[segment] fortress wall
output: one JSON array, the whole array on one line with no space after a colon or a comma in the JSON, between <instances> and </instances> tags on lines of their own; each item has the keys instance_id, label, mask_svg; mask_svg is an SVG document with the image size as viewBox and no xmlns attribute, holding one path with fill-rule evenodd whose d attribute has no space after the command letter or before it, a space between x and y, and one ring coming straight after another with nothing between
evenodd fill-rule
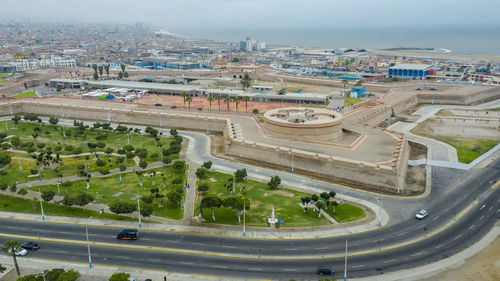
<instances>
[{"instance_id":1,"label":"fortress wall","mask_svg":"<svg viewBox=\"0 0 500 281\"><path fill-rule=\"evenodd\" d=\"M401 184L401 179L396 170L389 166L340 158L328 155L314 153L293 149L260 143L246 141L235 139L229 144L227 153L231 155L254 161L262 162L273 165L291 168L293 154L294 169L305 171L311 173L318 174L325 177L334 178L353 183L359 182L365 184L386 189L396 190L397 186Z\"/></svg>"},{"instance_id":2,"label":"fortress wall","mask_svg":"<svg viewBox=\"0 0 500 281\"><path fill-rule=\"evenodd\" d=\"M482 127L495 128L499 128L500 126L500 119L496 119L476 118L451 117L450 117L436 117L438 120L447 125L464 127L465 126Z\"/></svg>"},{"instance_id":3,"label":"fortress wall","mask_svg":"<svg viewBox=\"0 0 500 281\"><path fill-rule=\"evenodd\" d=\"M495 118L500 117L500 111L496 111L485 109L481 110L465 109L450 109L447 111L449 111L455 115L460 116L481 117L491 118Z\"/></svg>"},{"instance_id":4,"label":"fortress wall","mask_svg":"<svg viewBox=\"0 0 500 281\"><path fill-rule=\"evenodd\" d=\"M17 101L13 102L0 104L0 115L7 116L11 115L10 108L12 113L21 115L26 113L72 119L105 122L110 121L114 123L160 126L160 115L162 127L192 130L206 130L207 126L210 131L222 132L228 140L226 146L226 153L233 156L278 166L290 167L292 154L294 158L294 167L299 170L331 178L336 178L353 184L358 183L387 189L396 190L404 181L406 163L402 157L395 157L396 163L382 165L332 156L265 144L245 141L239 124L233 124L228 118L214 118L190 115L163 113L152 113L145 110L126 110L87 106L63 105L57 105L36 101ZM406 151L405 141L400 141L402 145L397 147L402 151ZM401 151L397 150L396 155L401 155Z\"/></svg>"},{"instance_id":5,"label":"fortress wall","mask_svg":"<svg viewBox=\"0 0 500 281\"><path fill-rule=\"evenodd\" d=\"M467 95L445 94L438 94L440 93L432 94L427 93L425 94L418 94L418 103L423 104L437 104L460 105L470 105L489 101L500 98L500 87L492 87Z\"/></svg>"}]
</instances>

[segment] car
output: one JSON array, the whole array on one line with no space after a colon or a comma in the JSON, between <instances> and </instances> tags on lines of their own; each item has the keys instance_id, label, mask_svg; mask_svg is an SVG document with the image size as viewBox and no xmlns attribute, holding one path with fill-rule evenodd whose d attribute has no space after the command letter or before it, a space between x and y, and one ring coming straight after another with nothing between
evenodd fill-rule
<instances>
[{"instance_id":1,"label":"car","mask_svg":"<svg viewBox=\"0 0 500 281\"><path fill-rule=\"evenodd\" d=\"M427 217L428 214L426 210L424 209L420 210L416 215L416 218L419 219L425 219L423 218Z\"/></svg>"},{"instance_id":2,"label":"car","mask_svg":"<svg viewBox=\"0 0 500 281\"><path fill-rule=\"evenodd\" d=\"M30 250L34 251L40 249L40 248L39 244L32 242L27 242L23 244L22 244L21 248L28 250Z\"/></svg>"},{"instance_id":3,"label":"car","mask_svg":"<svg viewBox=\"0 0 500 281\"><path fill-rule=\"evenodd\" d=\"M19 249L14 249L15 251L15 255L18 256L23 256L27 255L28 251L25 249L21 248ZM12 251L12 249L9 249L8 252L10 255Z\"/></svg>"},{"instance_id":4,"label":"car","mask_svg":"<svg viewBox=\"0 0 500 281\"><path fill-rule=\"evenodd\" d=\"M331 266L327 265L321 265L317 267L317 271L319 275L332 275L334 274L334 270Z\"/></svg>"},{"instance_id":5,"label":"car","mask_svg":"<svg viewBox=\"0 0 500 281\"><path fill-rule=\"evenodd\" d=\"M123 240L126 239L135 240L139 237L137 229L124 229L117 235L117 239Z\"/></svg>"}]
</instances>

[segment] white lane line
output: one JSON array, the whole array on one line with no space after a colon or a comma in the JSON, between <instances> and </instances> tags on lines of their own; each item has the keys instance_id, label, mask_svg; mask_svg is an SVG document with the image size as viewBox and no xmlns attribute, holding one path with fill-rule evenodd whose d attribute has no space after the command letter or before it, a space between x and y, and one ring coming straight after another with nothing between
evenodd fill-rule
<instances>
[{"instance_id":1,"label":"white lane line","mask_svg":"<svg viewBox=\"0 0 500 281\"><path fill-rule=\"evenodd\" d=\"M480 218L481 221L484 217L484 216L483 214Z\"/></svg>"},{"instance_id":2,"label":"white lane line","mask_svg":"<svg viewBox=\"0 0 500 281\"><path fill-rule=\"evenodd\" d=\"M18 229L18 227L9 226L5 226L5 228L14 229Z\"/></svg>"},{"instance_id":3,"label":"white lane line","mask_svg":"<svg viewBox=\"0 0 500 281\"><path fill-rule=\"evenodd\" d=\"M496 212L500 212L500 208L499 210L498 208Z\"/></svg>"},{"instance_id":4,"label":"white lane line","mask_svg":"<svg viewBox=\"0 0 500 281\"><path fill-rule=\"evenodd\" d=\"M125 256L117 256L115 257L120 258L129 259L129 257Z\"/></svg>"},{"instance_id":5,"label":"white lane line","mask_svg":"<svg viewBox=\"0 0 500 281\"><path fill-rule=\"evenodd\" d=\"M352 266L352 268L356 268L365 267L365 265L354 265L356 266Z\"/></svg>"},{"instance_id":6,"label":"white lane line","mask_svg":"<svg viewBox=\"0 0 500 281\"><path fill-rule=\"evenodd\" d=\"M500 202L500 200L499 198L496 202L498 202L496 203Z\"/></svg>"},{"instance_id":7,"label":"white lane line","mask_svg":"<svg viewBox=\"0 0 500 281\"><path fill-rule=\"evenodd\" d=\"M440 248L445 245L443 244L439 245L434 248L436 249Z\"/></svg>"},{"instance_id":8,"label":"white lane line","mask_svg":"<svg viewBox=\"0 0 500 281\"><path fill-rule=\"evenodd\" d=\"M450 209L451 208L447 208L445 211L446 214Z\"/></svg>"},{"instance_id":9,"label":"white lane line","mask_svg":"<svg viewBox=\"0 0 500 281\"><path fill-rule=\"evenodd\" d=\"M147 259L150 261L157 262L161 262L161 260L157 259Z\"/></svg>"},{"instance_id":10,"label":"white lane line","mask_svg":"<svg viewBox=\"0 0 500 281\"><path fill-rule=\"evenodd\" d=\"M227 267L227 266L213 265L214 268L221 268L226 269Z\"/></svg>"},{"instance_id":11,"label":"white lane line","mask_svg":"<svg viewBox=\"0 0 500 281\"><path fill-rule=\"evenodd\" d=\"M153 239L147 238L145 238L141 237L141 240L144 240L149 241Z\"/></svg>"},{"instance_id":12,"label":"white lane line","mask_svg":"<svg viewBox=\"0 0 500 281\"><path fill-rule=\"evenodd\" d=\"M404 233L397 234L397 236L402 236L407 234L407 232L402 232Z\"/></svg>"},{"instance_id":13,"label":"white lane line","mask_svg":"<svg viewBox=\"0 0 500 281\"><path fill-rule=\"evenodd\" d=\"M440 216L436 216L433 220L434 221L438 219L439 217Z\"/></svg>"},{"instance_id":14,"label":"white lane line","mask_svg":"<svg viewBox=\"0 0 500 281\"><path fill-rule=\"evenodd\" d=\"M198 245L202 245L203 246L207 244L202 243L194 243L192 244Z\"/></svg>"},{"instance_id":15,"label":"white lane line","mask_svg":"<svg viewBox=\"0 0 500 281\"><path fill-rule=\"evenodd\" d=\"M237 248L234 246L228 246L224 245L221 247L226 248Z\"/></svg>"},{"instance_id":16,"label":"white lane line","mask_svg":"<svg viewBox=\"0 0 500 281\"><path fill-rule=\"evenodd\" d=\"M491 207L487 210L492 211L493 207L492 205Z\"/></svg>"},{"instance_id":17,"label":"white lane line","mask_svg":"<svg viewBox=\"0 0 500 281\"><path fill-rule=\"evenodd\" d=\"M68 253L70 253L68 251L56 250L52 252L61 253L67 254Z\"/></svg>"},{"instance_id":18,"label":"white lane line","mask_svg":"<svg viewBox=\"0 0 500 281\"><path fill-rule=\"evenodd\" d=\"M288 248L283 250L290 251L295 251L298 249L296 248Z\"/></svg>"},{"instance_id":19,"label":"white lane line","mask_svg":"<svg viewBox=\"0 0 500 281\"><path fill-rule=\"evenodd\" d=\"M360 244L356 243L352 243L354 244L349 244L349 246L358 246Z\"/></svg>"},{"instance_id":20,"label":"white lane line","mask_svg":"<svg viewBox=\"0 0 500 281\"><path fill-rule=\"evenodd\" d=\"M390 259L392 260L388 260L384 261L384 263L388 263L396 261L396 259Z\"/></svg>"},{"instance_id":21,"label":"white lane line","mask_svg":"<svg viewBox=\"0 0 500 281\"><path fill-rule=\"evenodd\" d=\"M166 240L163 242L172 243L178 243L178 241L172 240Z\"/></svg>"},{"instance_id":22,"label":"white lane line","mask_svg":"<svg viewBox=\"0 0 500 281\"><path fill-rule=\"evenodd\" d=\"M194 265L194 263L190 262L180 262L180 264L190 265Z\"/></svg>"},{"instance_id":23,"label":"white lane line","mask_svg":"<svg viewBox=\"0 0 500 281\"><path fill-rule=\"evenodd\" d=\"M418 227L416 228L419 229L425 227L425 225L422 225Z\"/></svg>"},{"instance_id":24,"label":"white lane line","mask_svg":"<svg viewBox=\"0 0 500 281\"><path fill-rule=\"evenodd\" d=\"M421 252L411 255L413 257L424 254Z\"/></svg>"},{"instance_id":25,"label":"white lane line","mask_svg":"<svg viewBox=\"0 0 500 281\"><path fill-rule=\"evenodd\" d=\"M262 269L260 268L248 268L248 270L255 271L262 271Z\"/></svg>"},{"instance_id":26,"label":"white lane line","mask_svg":"<svg viewBox=\"0 0 500 281\"><path fill-rule=\"evenodd\" d=\"M486 206L487 205L482 205L480 208L480 210L483 210Z\"/></svg>"},{"instance_id":27,"label":"white lane line","mask_svg":"<svg viewBox=\"0 0 500 281\"><path fill-rule=\"evenodd\" d=\"M329 248L327 247L323 247L319 248L314 248L317 250L324 250Z\"/></svg>"},{"instance_id":28,"label":"white lane line","mask_svg":"<svg viewBox=\"0 0 500 281\"><path fill-rule=\"evenodd\" d=\"M463 235L461 234L459 235L454 238L455 240L461 237Z\"/></svg>"},{"instance_id":29,"label":"white lane line","mask_svg":"<svg viewBox=\"0 0 500 281\"><path fill-rule=\"evenodd\" d=\"M474 226L475 225L471 225L468 229L469 230L471 230Z\"/></svg>"},{"instance_id":30,"label":"white lane line","mask_svg":"<svg viewBox=\"0 0 500 281\"><path fill-rule=\"evenodd\" d=\"M299 271L295 268L283 268L285 269L281 269L284 271Z\"/></svg>"}]
</instances>

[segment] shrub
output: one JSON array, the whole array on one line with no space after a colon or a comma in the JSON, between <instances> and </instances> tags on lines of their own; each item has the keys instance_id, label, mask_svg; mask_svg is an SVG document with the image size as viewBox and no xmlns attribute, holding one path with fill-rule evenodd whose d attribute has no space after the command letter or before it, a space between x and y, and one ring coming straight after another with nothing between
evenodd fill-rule
<instances>
[{"instance_id":1,"label":"shrub","mask_svg":"<svg viewBox=\"0 0 500 281\"><path fill-rule=\"evenodd\" d=\"M121 201L113 203L109 206L112 212L117 214L130 213L136 211L136 204L133 202L124 202Z\"/></svg>"},{"instance_id":2,"label":"shrub","mask_svg":"<svg viewBox=\"0 0 500 281\"><path fill-rule=\"evenodd\" d=\"M72 269L69 270L60 274L56 280L57 281L73 281L77 280L80 276L80 274L79 272Z\"/></svg>"},{"instance_id":3,"label":"shrub","mask_svg":"<svg viewBox=\"0 0 500 281\"><path fill-rule=\"evenodd\" d=\"M54 198L55 194L55 192L51 191L46 191L41 193L41 198L45 201L47 202L52 200Z\"/></svg>"},{"instance_id":4,"label":"shrub","mask_svg":"<svg viewBox=\"0 0 500 281\"><path fill-rule=\"evenodd\" d=\"M206 169L202 167L198 168L197 169L195 173L196 175L199 179L206 177L207 173L207 169Z\"/></svg>"},{"instance_id":5,"label":"shrub","mask_svg":"<svg viewBox=\"0 0 500 281\"><path fill-rule=\"evenodd\" d=\"M252 110L253 115L254 114L259 114L259 110L255 108Z\"/></svg>"},{"instance_id":6,"label":"shrub","mask_svg":"<svg viewBox=\"0 0 500 281\"><path fill-rule=\"evenodd\" d=\"M33 176L34 175L38 173L38 170L34 168L32 168L31 170L30 168L30 172Z\"/></svg>"},{"instance_id":7,"label":"shrub","mask_svg":"<svg viewBox=\"0 0 500 281\"><path fill-rule=\"evenodd\" d=\"M209 187L208 183L202 183L198 185L198 190L199 192L203 192L208 191Z\"/></svg>"},{"instance_id":8,"label":"shrub","mask_svg":"<svg viewBox=\"0 0 500 281\"><path fill-rule=\"evenodd\" d=\"M172 180L172 184L182 184L183 182L183 178L181 177L176 177Z\"/></svg>"},{"instance_id":9,"label":"shrub","mask_svg":"<svg viewBox=\"0 0 500 281\"><path fill-rule=\"evenodd\" d=\"M12 192L16 192L17 189L15 185L12 186L8 189Z\"/></svg>"},{"instance_id":10,"label":"shrub","mask_svg":"<svg viewBox=\"0 0 500 281\"><path fill-rule=\"evenodd\" d=\"M100 169L99 171L102 175L106 175L110 173L111 172L107 169Z\"/></svg>"},{"instance_id":11,"label":"shrub","mask_svg":"<svg viewBox=\"0 0 500 281\"><path fill-rule=\"evenodd\" d=\"M211 168L212 164L212 162L211 161L207 161L203 163L202 167L208 170L209 169Z\"/></svg>"},{"instance_id":12,"label":"shrub","mask_svg":"<svg viewBox=\"0 0 500 281\"><path fill-rule=\"evenodd\" d=\"M128 281L130 276L130 274L126 273L118 272L120 273L115 273L110 277L109 281Z\"/></svg>"},{"instance_id":13,"label":"shrub","mask_svg":"<svg viewBox=\"0 0 500 281\"><path fill-rule=\"evenodd\" d=\"M11 161L11 157L7 154L0 154L0 165L6 165L10 163Z\"/></svg>"},{"instance_id":14,"label":"shrub","mask_svg":"<svg viewBox=\"0 0 500 281\"><path fill-rule=\"evenodd\" d=\"M280 180L279 176L273 176L268 183L268 185L270 188L271 189L277 189L279 185L280 183L281 185L281 178Z\"/></svg>"},{"instance_id":15,"label":"shrub","mask_svg":"<svg viewBox=\"0 0 500 281\"><path fill-rule=\"evenodd\" d=\"M186 165L185 166L185 161L179 160L177 161L175 161L172 166L175 169L179 170L184 169Z\"/></svg>"},{"instance_id":16,"label":"shrub","mask_svg":"<svg viewBox=\"0 0 500 281\"><path fill-rule=\"evenodd\" d=\"M26 195L28 193L26 189L19 189L17 193L20 195Z\"/></svg>"}]
</instances>

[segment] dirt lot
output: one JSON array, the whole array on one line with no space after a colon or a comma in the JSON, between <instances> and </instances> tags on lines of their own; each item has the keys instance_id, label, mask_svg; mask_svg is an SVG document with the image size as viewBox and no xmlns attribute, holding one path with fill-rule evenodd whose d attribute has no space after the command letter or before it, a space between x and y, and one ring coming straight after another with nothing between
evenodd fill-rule
<instances>
[{"instance_id":1,"label":"dirt lot","mask_svg":"<svg viewBox=\"0 0 500 281\"><path fill-rule=\"evenodd\" d=\"M465 260L464 264L455 269L447 270L449 271L427 278L420 280L422 281L440 281L444 280L463 281L500 281L500 237L497 237L495 241L488 247L477 254Z\"/></svg>"}]
</instances>

